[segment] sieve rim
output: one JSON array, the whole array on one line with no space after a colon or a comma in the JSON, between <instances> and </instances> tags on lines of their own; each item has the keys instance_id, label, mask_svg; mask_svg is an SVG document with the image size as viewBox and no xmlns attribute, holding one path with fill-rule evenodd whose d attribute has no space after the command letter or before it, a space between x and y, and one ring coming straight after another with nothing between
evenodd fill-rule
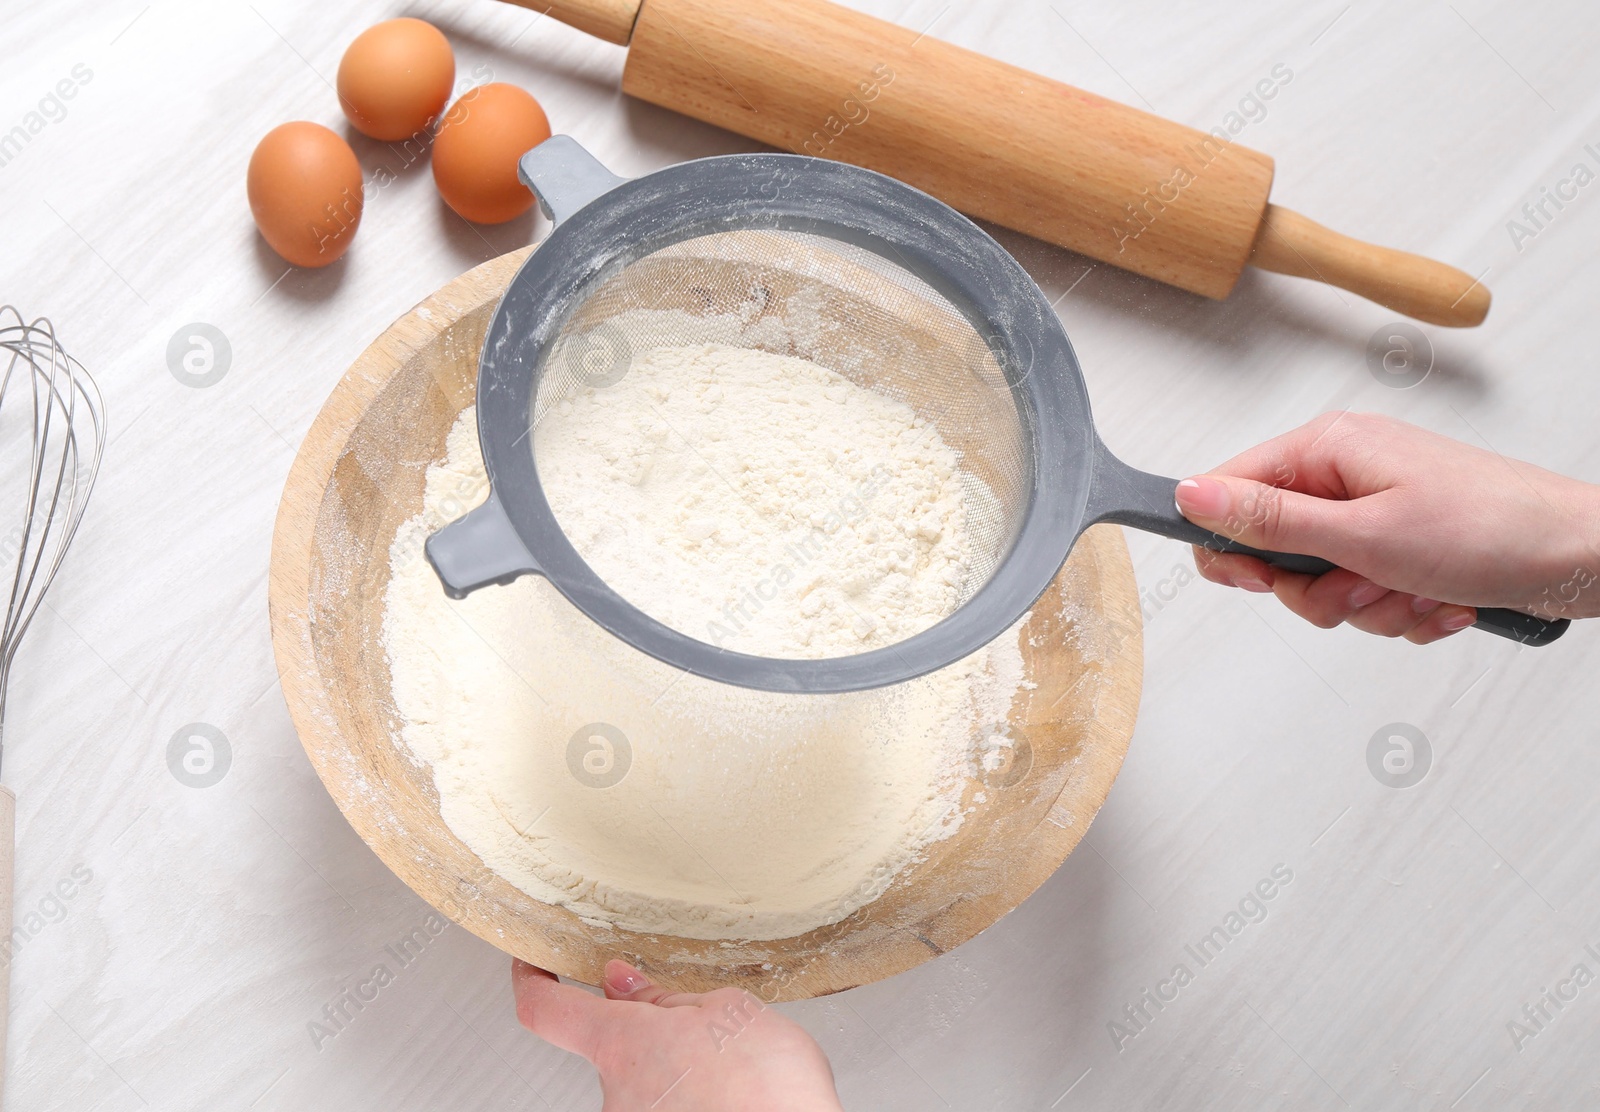
<instances>
[{"instance_id":1,"label":"sieve rim","mask_svg":"<svg viewBox=\"0 0 1600 1112\"><path fill-rule=\"evenodd\" d=\"M1098 444L1091 424L1087 392L1070 342L1042 291L1015 258L972 221L926 193L874 171L799 154L736 154L689 161L617 185L561 221L517 273L491 320L480 362L478 425L492 496L530 558L520 571L541 574L584 614L619 639L671 666L715 681L780 692L829 694L896 684L936 670L981 649L1016 623L1050 585L1084 525ZM816 234L866 249L923 280L967 319L996 355L1018 409L1031 468L1031 493L1009 549L970 599L934 626L892 645L844 656L806 659L756 656L714 646L652 618L609 587L568 541L545 495L528 437L547 355L563 324L608 276L664 247L708 234L746 228Z\"/></svg>"}]
</instances>

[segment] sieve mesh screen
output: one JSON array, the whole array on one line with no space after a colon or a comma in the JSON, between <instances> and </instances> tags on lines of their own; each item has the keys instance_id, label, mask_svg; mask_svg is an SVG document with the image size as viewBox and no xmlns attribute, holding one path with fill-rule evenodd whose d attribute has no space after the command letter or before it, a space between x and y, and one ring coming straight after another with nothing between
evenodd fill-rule
<instances>
[{"instance_id":1,"label":"sieve mesh screen","mask_svg":"<svg viewBox=\"0 0 1600 1112\"><path fill-rule=\"evenodd\" d=\"M546 351L531 415L535 426L554 405L580 391L611 386L653 349L715 343L805 359L906 404L935 428L961 461L972 565L959 595L963 603L989 579L1009 551L1026 514L1032 485L1030 426L992 348L964 313L909 269L866 249L821 235L767 229L744 229L689 238L643 256L598 282L566 318Z\"/></svg>"}]
</instances>

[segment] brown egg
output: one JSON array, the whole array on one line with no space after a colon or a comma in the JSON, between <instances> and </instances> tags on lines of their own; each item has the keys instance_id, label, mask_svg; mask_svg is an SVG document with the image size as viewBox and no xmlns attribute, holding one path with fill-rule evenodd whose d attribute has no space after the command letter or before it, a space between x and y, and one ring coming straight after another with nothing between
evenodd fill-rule
<instances>
[{"instance_id":1,"label":"brown egg","mask_svg":"<svg viewBox=\"0 0 1600 1112\"><path fill-rule=\"evenodd\" d=\"M362 170L352 149L338 134L318 124L302 121L283 124L269 132L257 146L248 165L247 188L249 203L257 227L270 246L288 262L303 267L322 267L338 259L348 248L359 225L364 199Z\"/></svg>"},{"instance_id":2,"label":"brown egg","mask_svg":"<svg viewBox=\"0 0 1600 1112\"><path fill-rule=\"evenodd\" d=\"M455 64L451 46L443 34L431 24L415 18L398 18L374 25L356 37L343 55L337 75L337 93L346 116L360 132L386 142L424 136L429 126L445 108L454 82Z\"/></svg>"},{"instance_id":3,"label":"brown egg","mask_svg":"<svg viewBox=\"0 0 1600 1112\"><path fill-rule=\"evenodd\" d=\"M489 224L505 222L527 211L534 204L534 194L516 176L520 157L552 135L548 119L536 99L518 87L494 82L468 91L451 106L437 132L432 155L434 179L441 195L453 210L472 222Z\"/></svg>"}]
</instances>

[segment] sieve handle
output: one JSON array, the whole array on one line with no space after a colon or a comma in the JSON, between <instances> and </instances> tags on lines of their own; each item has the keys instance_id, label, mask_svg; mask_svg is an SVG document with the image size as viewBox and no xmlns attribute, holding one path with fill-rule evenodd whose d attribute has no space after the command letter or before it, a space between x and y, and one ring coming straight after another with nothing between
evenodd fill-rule
<instances>
[{"instance_id":1,"label":"sieve handle","mask_svg":"<svg viewBox=\"0 0 1600 1112\"><path fill-rule=\"evenodd\" d=\"M1234 541L1191 522L1181 514L1176 505L1177 480L1143 472L1122 463L1100 446L1086 519L1088 523L1108 522L1123 525L1221 552L1238 553L1257 557L1273 567L1302 574L1319 575L1335 569L1336 564L1314 556L1261 550ZM1543 646L1559 638L1571 623L1569 619L1546 620L1514 609L1479 607L1475 627L1529 646Z\"/></svg>"},{"instance_id":2,"label":"sieve handle","mask_svg":"<svg viewBox=\"0 0 1600 1112\"><path fill-rule=\"evenodd\" d=\"M425 543L424 551L449 597L459 599L482 587L509 582L524 575L540 573L540 569L520 539L496 496L492 492L486 502L430 536Z\"/></svg>"},{"instance_id":3,"label":"sieve handle","mask_svg":"<svg viewBox=\"0 0 1600 1112\"><path fill-rule=\"evenodd\" d=\"M519 178L537 197L541 210L552 223L559 224L597 198L629 180L613 174L573 138L566 135L556 135L524 154L518 165Z\"/></svg>"}]
</instances>

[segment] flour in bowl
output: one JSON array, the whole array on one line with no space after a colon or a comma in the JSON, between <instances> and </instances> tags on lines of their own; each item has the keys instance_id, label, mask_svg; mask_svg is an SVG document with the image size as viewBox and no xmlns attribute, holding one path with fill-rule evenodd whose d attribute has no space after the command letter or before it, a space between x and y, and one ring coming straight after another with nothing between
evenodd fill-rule
<instances>
[{"instance_id":1,"label":"flour in bowl","mask_svg":"<svg viewBox=\"0 0 1600 1112\"><path fill-rule=\"evenodd\" d=\"M631 649L590 622L545 581L532 576L449 601L420 552L425 536L481 500L486 490L471 409L450 433L447 459L429 469L423 510L393 540L383 633L403 742L432 772L444 821L492 870L536 898L627 930L709 939L786 938L840 920L880 895L903 869L958 827L979 731L1006 717L1022 676L1015 634L934 674L890 688L825 697L749 691L684 675ZM894 642L934 623L956 606L969 562L958 458L909 408L801 360L713 346L651 352L617 384L585 392L547 414L536 434L537 459L556 514L580 552L623 596L670 625L744 651L807 657L840 655Z\"/></svg>"}]
</instances>

